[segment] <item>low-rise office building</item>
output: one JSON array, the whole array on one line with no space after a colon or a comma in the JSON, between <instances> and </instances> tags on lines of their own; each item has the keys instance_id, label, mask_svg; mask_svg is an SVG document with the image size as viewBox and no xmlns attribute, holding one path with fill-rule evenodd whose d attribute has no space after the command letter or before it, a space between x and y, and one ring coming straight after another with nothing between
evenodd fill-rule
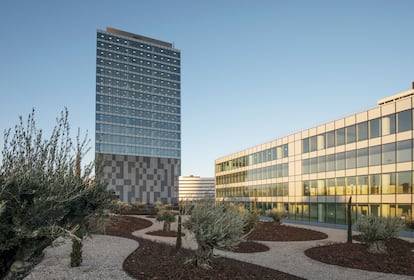
<instances>
[{"instance_id":1,"label":"low-rise office building","mask_svg":"<svg viewBox=\"0 0 414 280\"><path fill-rule=\"evenodd\" d=\"M353 204L352 209L355 219L358 215L393 216L409 219L413 217L414 198L412 185L413 179L413 125L414 85L412 89L378 101L378 106L372 109L330 122L219 158L215 162L216 188L216 200L226 200L241 203L252 209L254 204L263 211L274 207L286 209L290 219L327 223L346 224L346 204L351 195Z\"/></svg>"},{"instance_id":2,"label":"low-rise office building","mask_svg":"<svg viewBox=\"0 0 414 280\"><path fill-rule=\"evenodd\" d=\"M215 182L214 178L196 176L190 175L192 176L179 176L179 201L187 201L198 200L206 197L210 197L214 198L215 192Z\"/></svg>"}]
</instances>

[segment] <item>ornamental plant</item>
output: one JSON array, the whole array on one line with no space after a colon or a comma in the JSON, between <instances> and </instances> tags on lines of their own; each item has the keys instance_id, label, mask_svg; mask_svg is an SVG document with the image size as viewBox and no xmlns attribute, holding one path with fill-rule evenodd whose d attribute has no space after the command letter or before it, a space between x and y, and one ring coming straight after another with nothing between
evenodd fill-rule
<instances>
[{"instance_id":1,"label":"ornamental plant","mask_svg":"<svg viewBox=\"0 0 414 280\"><path fill-rule=\"evenodd\" d=\"M0 278L13 279L20 279L24 276L24 270L32 265L30 260L39 255L57 236L66 236L77 242L74 255L79 259L73 263L81 263L81 248L83 235L89 233L89 227L91 220L106 216L112 204L112 197L106 190L106 186L91 177L94 166L92 162L81 171L81 160L86 150L87 140L81 141L78 132L77 145L73 144L70 134L67 110L63 111L49 138L44 138L42 131L35 126L34 109L25 124L21 116L19 122L13 130L6 130L4 134L4 144L0 169ZM13 263L22 264L23 271L9 271Z\"/></svg>"},{"instance_id":2,"label":"ornamental plant","mask_svg":"<svg viewBox=\"0 0 414 280\"><path fill-rule=\"evenodd\" d=\"M162 222L163 222L163 230L166 231L170 231L171 229L171 223L175 222L176 220L176 214L172 209L172 205L168 204L158 204L156 205L157 213L156 220Z\"/></svg>"},{"instance_id":3,"label":"ornamental plant","mask_svg":"<svg viewBox=\"0 0 414 280\"><path fill-rule=\"evenodd\" d=\"M202 199L185 205L185 209L191 209L191 213L188 218L184 223L184 227L193 233L198 246L195 254L195 258L187 261L187 263L192 263L199 267L207 269L211 268L211 260L214 249L232 249L239 244L243 240L244 230L246 223L245 216L234 207L230 207L221 201L217 203L211 199Z\"/></svg>"},{"instance_id":4,"label":"ornamental plant","mask_svg":"<svg viewBox=\"0 0 414 280\"><path fill-rule=\"evenodd\" d=\"M267 209L266 214L267 216L272 218L274 222L275 223L279 225L280 225L282 220L285 218L286 218L286 211L285 209L273 208L268 210Z\"/></svg>"},{"instance_id":5,"label":"ornamental plant","mask_svg":"<svg viewBox=\"0 0 414 280\"><path fill-rule=\"evenodd\" d=\"M396 236L400 230L404 229L404 224L402 220L398 218L392 217L360 216L356 226L361 233L361 238L363 242L369 245L368 251L372 253L383 254L388 253L385 245L385 241L390 238Z\"/></svg>"}]
</instances>

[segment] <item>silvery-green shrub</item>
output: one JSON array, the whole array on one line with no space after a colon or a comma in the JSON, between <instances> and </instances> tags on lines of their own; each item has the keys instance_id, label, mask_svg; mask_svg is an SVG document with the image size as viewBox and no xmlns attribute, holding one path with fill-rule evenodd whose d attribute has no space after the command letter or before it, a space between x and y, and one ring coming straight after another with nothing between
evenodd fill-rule
<instances>
[{"instance_id":1,"label":"silvery-green shrub","mask_svg":"<svg viewBox=\"0 0 414 280\"><path fill-rule=\"evenodd\" d=\"M192 232L198 245L196 252L196 256L194 260L192 260L196 265L204 268L210 268L211 258L213 254L213 249L232 249L242 241L243 241L244 229L246 225L246 220L244 215L238 211L237 207L232 207L222 202L215 202L214 200L204 199L186 205L185 208L191 210L188 220L183 224L185 228Z\"/></svg>"},{"instance_id":2,"label":"silvery-green shrub","mask_svg":"<svg viewBox=\"0 0 414 280\"><path fill-rule=\"evenodd\" d=\"M42 131L35 126L34 109L25 124L21 116L19 122L13 129L6 130L4 134L4 144L0 169L0 199L2 207L0 218L0 278L6 275L13 262L28 264L33 257L37 255L57 237L63 235L70 236L74 241L81 242L82 238L89 230L90 221L95 218L100 217L113 205L111 196L106 190L106 186L100 183L99 179L92 179L91 175L94 168L94 163L86 165L81 171L81 159L88 150L88 142L86 136L83 142L78 134L74 145L69 133L68 110L62 112L49 138L45 138ZM7 277L18 279L22 276L12 275Z\"/></svg>"},{"instance_id":3,"label":"silvery-green shrub","mask_svg":"<svg viewBox=\"0 0 414 280\"><path fill-rule=\"evenodd\" d=\"M361 237L362 241L370 246L369 250L374 253L385 253L386 251L384 241L392 237L395 237L398 233L398 232L404 228L404 223L401 219L393 217L362 216L360 216L357 222L357 228L361 233Z\"/></svg>"}]
</instances>

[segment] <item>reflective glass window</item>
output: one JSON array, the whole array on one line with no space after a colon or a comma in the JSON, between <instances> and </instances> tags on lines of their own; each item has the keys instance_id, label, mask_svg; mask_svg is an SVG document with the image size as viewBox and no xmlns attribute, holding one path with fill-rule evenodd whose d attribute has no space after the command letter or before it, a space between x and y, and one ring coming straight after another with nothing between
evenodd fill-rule
<instances>
[{"instance_id":1,"label":"reflective glass window","mask_svg":"<svg viewBox=\"0 0 414 280\"><path fill-rule=\"evenodd\" d=\"M382 174L381 183L382 194L394 194L396 189L396 178L395 173L389 173L385 174Z\"/></svg>"},{"instance_id":2,"label":"reflective glass window","mask_svg":"<svg viewBox=\"0 0 414 280\"><path fill-rule=\"evenodd\" d=\"M326 149L325 148L325 134L321 134L317 136L317 145L318 147L317 146L318 150Z\"/></svg>"},{"instance_id":3,"label":"reflective glass window","mask_svg":"<svg viewBox=\"0 0 414 280\"><path fill-rule=\"evenodd\" d=\"M341 170L345 169L345 153L343 152L341 153L337 153L336 156L336 170Z\"/></svg>"},{"instance_id":4,"label":"reflective glass window","mask_svg":"<svg viewBox=\"0 0 414 280\"><path fill-rule=\"evenodd\" d=\"M398 172L397 175L397 184L396 193L400 193L399 194L403 193L408 194L412 193L412 172L410 171L407 171L403 172Z\"/></svg>"},{"instance_id":5,"label":"reflective glass window","mask_svg":"<svg viewBox=\"0 0 414 280\"><path fill-rule=\"evenodd\" d=\"M361 141L369 139L368 138L368 122L357 123L357 141Z\"/></svg>"},{"instance_id":6,"label":"reflective glass window","mask_svg":"<svg viewBox=\"0 0 414 280\"><path fill-rule=\"evenodd\" d=\"M376 118L369 121L369 137L370 139L378 137L381 135L380 118Z\"/></svg>"},{"instance_id":7,"label":"reflective glass window","mask_svg":"<svg viewBox=\"0 0 414 280\"><path fill-rule=\"evenodd\" d=\"M391 134L393 134L396 132L395 125L395 114L391 114L383 117L381 122L382 124L382 134L383 136Z\"/></svg>"},{"instance_id":8,"label":"reflective glass window","mask_svg":"<svg viewBox=\"0 0 414 280\"><path fill-rule=\"evenodd\" d=\"M384 144L382 147L382 164L390 164L395 163L396 160L395 143L391 143L387 144Z\"/></svg>"},{"instance_id":9,"label":"reflective glass window","mask_svg":"<svg viewBox=\"0 0 414 280\"><path fill-rule=\"evenodd\" d=\"M311 175L313 173L317 173L317 167L318 169L317 162L317 158L311 158L309 163L310 165L310 171Z\"/></svg>"},{"instance_id":10,"label":"reflective glass window","mask_svg":"<svg viewBox=\"0 0 414 280\"><path fill-rule=\"evenodd\" d=\"M365 195L369 193L369 180L367 175L363 175L365 176L358 176L357 179L357 194L365 194Z\"/></svg>"},{"instance_id":11,"label":"reflective glass window","mask_svg":"<svg viewBox=\"0 0 414 280\"><path fill-rule=\"evenodd\" d=\"M335 178L330 178L326 180L327 194L330 195L335 195L336 192L335 191L336 183Z\"/></svg>"},{"instance_id":12,"label":"reflective glass window","mask_svg":"<svg viewBox=\"0 0 414 280\"><path fill-rule=\"evenodd\" d=\"M336 147L335 146L335 131L330 131L326 133L326 148Z\"/></svg>"},{"instance_id":13,"label":"reflective glass window","mask_svg":"<svg viewBox=\"0 0 414 280\"><path fill-rule=\"evenodd\" d=\"M346 204L342 203L337 203L336 206L336 223L339 224L346 224Z\"/></svg>"},{"instance_id":14,"label":"reflective glass window","mask_svg":"<svg viewBox=\"0 0 414 280\"><path fill-rule=\"evenodd\" d=\"M346 144L353 143L356 141L356 127L355 125L351 125L351 126L346 127Z\"/></svg>"},{"instance_id":15,"label":"reflective glass window","mask_svg":"<svg viewBox=\"0 0 414 280\"><path fill-rule=\"evenodd\" d=\"M311 221L315 221L315 223L318 219L318 204L316 203L310 203L309 208L309 220Z\"/></svg>"},{"instance_id":16,"label":"reflective glass window","mask_svg":"<svg viewBox=\"0 0 414 280\"><path fill-rule=\"evenodd\" d=\"M397 162L407 162L412 160L412 140L404 140L406 141L401 141L397 142Z\"/></svg>"},{"instance_id":17,"label":"reflective glass window","mask_svg":"<svg viewBox=\"0 0 414 280\"><path fill-rule=\"evenodd\" d=\"M340 128L342 129L338 129L335 131L336 141L336 146L339 146L345 144L345 128Z\"/></svg>"},{"instance_id":18,"label":"reflective glass window","mask_svg":"<svg viewBox=\"0 0 414 280\"><path fill-rule=\"evenodd\" d=\"M288 148L288 144L284 144L283 147L283 157L288 157L289 155Z\"/></svg>"},{"instance_id":19,"label":"reflective glass window","mask_svg":"<svg viewBox=\"0 0 414 280\"><path fill-rule=\"evenodd\" d=\"M368 165L368 148L357 149L357 167L367 167Z\"/></svg>"},{"instance_id":20,"label":"reflective glass window","mask_svg":"<svg viewBox=\"0 0 414 280\"><path fill-rule=\"evenodd\" d=\"M316 196L317 194L317 181L315 180L311 180L310 183L310 196Z\"/></svg>"},{"instance_id":21,"label":"reflective glass window","mask_svg":"<svg viewBox=\"0 0 414 280\"><path fill-rule=\"evenodd\" d=\"M356 168L356 151L354 150L355 151L350 151L346 152L346 168L348 169L352 168Z\"/></svg>"},{"instance_id":22,"label":"reflective glass window","mask_svg":"<svg viewBox=\"0 0 414 280\"><path fill-rule=\"evenodd\" d=\"M356 178L355 176L351 176L346 178L346 194L349 195L356 194L356 186L357 186L356 182Z\"/></svg>"},{"instance_id":23,"label":"reflective glass window","mask_svg":"<svg viewBox=\"0 0 414 280\"><path fill-rule=\"evenodd\" d=\"M326 222L334 224L336 221L335 207L335 203L326 203Z\"/></svg>"},{"instance_id":24,"label":"reflective glass window","mask_svg":"<svg viewBox=\"0 0 414 280\"><path fill-rule=\"evenodd\" d=\"M325 156L321 156L319 157L318 158L318 172L325 172L326 170L326 163Z\"/></svg>"},{"instance_id":25,"label":"reflective glass window","mask_svg":"<svg viewBox=\"0 0 414 280\"><path fill-rule=\"evenodd\" d=\"M317 136L313 136L309 138L309 150L310 152L318 150L317 149Z\"/></svg>"},{"instance_id":26,"label":"reflective glass window","mask_svg":"<svg viewBox=\"0 0 414 280\"><path fill-rule=\"evenodd\" d=\"M344 195L345 193L345 178L343 177L339 177L341 178L336 178L336 195Z\"/></svg>"},{"instance_id":27,"label":"reflective glass window","mask_svg":"<svg viewBox=\"0 0 414 280\"><path fill-rule=\"evenodd\" d=\"M327 155L326 158L326 171L335 171L335 163L336 159L335 158L335 154L330 154L332 155Z\"/></svg>"},{"instance_id":28,"label":"reflective glass window","mask_svg":"<svg viewBox=\"0 0 414 280\"><path fill-rule=\"evenodd\" d=\"M412 110L410 109L408 110L407 110L397 113L397 132L401 132L411 130L412 128Z\"/></svg>"},{"instance_id":29,"label":"reflective glass window","mask_svg":"<svg viewBox=\"0 0 414 280\"><path fill-rule=\"evenodd\" d=\"M379 174L372 174L374 175L369 175L370 190L370 194L380 194L381 179L381 175Z\"/></svg>"},{"instance_id":30,"label":"reflective glass window","mask_svg":"<svg viewBox=\"0 0 414 280\"><path fill-rule=\"evenodd\" d=\"M381 146L372 146L374 147L369 147L369 164L370 166L381 165Z\"/></svg>"},{"instance_id":31,"label":"reflective glass window","mask_svg":"<svg viewBox=\"0 0 414 280\"><path fill-rule=\"evenodd\" d=\"M310 194L310 188L309 181L303 181L303 195L305 196L309 196Z\"/></svg>"},{"instance_id":32,"label":"reflective glass window","mask_svg":"<svg viewBox=\"0 0 414 280\"><path fill-rule=\"evenodd\" d=\"M324 196L326 195L326 191L325 180L317 180L318 195Z\"/></svg>"}]
</instances>

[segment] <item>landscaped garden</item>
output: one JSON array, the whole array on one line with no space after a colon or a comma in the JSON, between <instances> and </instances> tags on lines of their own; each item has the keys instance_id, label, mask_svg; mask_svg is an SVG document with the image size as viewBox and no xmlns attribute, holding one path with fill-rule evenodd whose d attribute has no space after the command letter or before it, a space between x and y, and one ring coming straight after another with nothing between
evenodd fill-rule
<instances>
[{"instance_id":1,"label":"landscaped garden","mask_svg":"<svg viewBox=\"0 0 414 280\"><path fill-rule=\"evenodd\" d=\"M271 269L222 257L214 258L211 265L213 269L204 269L191 264L184 265L186 260L193 257L196 252L182 248L177 252L176 247L151 241L131 235L131 231L142 229L149 226L149 221L145 219L130 217L114 216L108 225L106 233L131 238L137 240L141 246L124 261L124 268L130 275L139 279L193 279L197 278L210 279L301 279L301 278ZM368 252L368 245L359 243L360 236L354 236L355 243L338 243L316 247L306 250L305 254L309 257L324 263L347 267L380 272L410 275L414 276L414 252L413 254L414 244L397 238L391 238L385 243L388 249L387 254L374 254ZM233 251L241 253L247 253L265 251L267 247L258 249L255 247L261 243L251 241L269 240L277 242L315 240L328 237L323 233L293 226L279 225L269 222L262 222L247 236L248 242L243 242ZM174 239L176 232L172 231L168 234Z\"/></svg>"}]
</instances>

